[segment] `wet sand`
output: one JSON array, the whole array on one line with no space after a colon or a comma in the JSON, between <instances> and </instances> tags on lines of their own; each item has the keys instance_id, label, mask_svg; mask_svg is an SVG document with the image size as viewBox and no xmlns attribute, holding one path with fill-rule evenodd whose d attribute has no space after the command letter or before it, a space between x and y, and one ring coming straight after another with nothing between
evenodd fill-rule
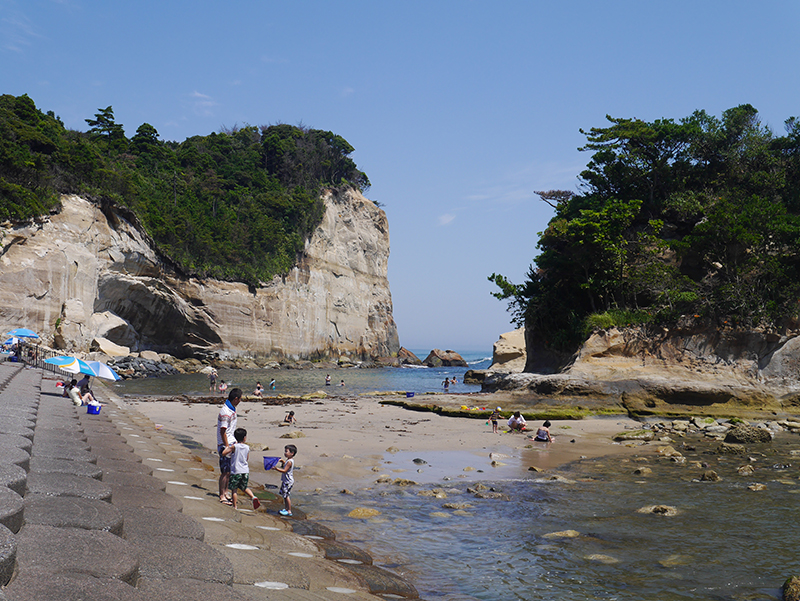
<instances>
[{"instance_id":1,"label":"wet sand","mask_svg":"<svg viewBox=\"0 0 800 601\"><path fill-rule=\"evenodd\" d=\"M621 430L642 428L640 423L623 416L585 418L581 420L552 420L553 444L531 441L532 433L505 433L505 421L499 422L501 433L495 435L485 419L446 416L381 404L381 396L336 397L284 406L269 406L257 400L245 399L238 407L238 425L247 429L251 455L251 481L262 484L278 484L278 472L263 472L261 456L282 456L284 445L291 443L298 446L296 491L367 486L381 476L412 479L418 482L435 482L444 478L512 478L528 476L529 468L552 469L580 458L632 452L630 448L613 442L612 436ZM137 400L127 397L125 401L169 432L190 437L210 450L216 448L215 425L220 404L190 403L177 400ZM501 394L478 395L437 395L436 404L456 407L476 402L493 407L503 403ZM283 427L281 423L288 410L295 410L297 424ZM281 438L290 433L297 433L298 439ZM527 424L534 433L539 421Z\"/></svg>"}]
</instances>

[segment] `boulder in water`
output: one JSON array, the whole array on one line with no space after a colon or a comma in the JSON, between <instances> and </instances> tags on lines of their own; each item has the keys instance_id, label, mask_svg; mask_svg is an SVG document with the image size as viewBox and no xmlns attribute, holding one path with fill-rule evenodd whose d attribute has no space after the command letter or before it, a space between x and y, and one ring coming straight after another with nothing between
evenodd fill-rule
<instances>
[{"instance_id":1,"label":"boulder in water","mask_svg":"<svg viewBox=\"0 0 800 601\"><path fill-rule=\"evenodd\" d=\"M467 363L457 352L450 350L443 351L439 349L433 349L422 363L429 367L468 367Z\"/></svg>"},{"instance_id":2,"label":"boulder in water","mask_svg":"<svg viewBox=\"0 0 800 601\"><path fill-rule=\"evenodd\" d=\"M404 347L401 347L397 354L397 358L400 364L405 365L422 365L422 361L412 352Z\"/></svg>"},{"instance_id":3,"label":"boulder in water","mask_svg":"<svg viewBox=\"0 0 800 601\"><path fill-rule=\"evenodd\" d=\"M784 582L782 590L783 594L783 601L800 601L800 577L795 576L791 576Z\"/></svg>"},{"instance_id":4,"label":"boulder in water","mask_svg":"<svg viewBox=\"0 0 800 601\"><path fill-rule=\"evenodd\" d=\"M655 436L652 430L634 430L618 433L613 438L617 442L638 440L641 441L652 441Z\"/></svg>"},{"instance_id":5,"label":"boulder in water","mask_svg":"<svg viewBox=\"0 0 800 601\"><path fill-rule=\"evenodd\" d=\"M728 443L747 444L772 442L772 434L768 429L742 424L736 424L727 431L724 442Z\"/></svg>"}]
</instances>

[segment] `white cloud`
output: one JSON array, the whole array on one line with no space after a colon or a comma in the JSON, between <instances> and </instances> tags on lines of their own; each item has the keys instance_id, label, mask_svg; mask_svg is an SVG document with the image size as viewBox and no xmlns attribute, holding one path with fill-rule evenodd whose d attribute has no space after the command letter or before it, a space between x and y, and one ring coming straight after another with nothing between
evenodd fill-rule
<instances>
[{"instance_id":1,"label":"white cloud","mask_svg":"<svg viewBox=\"0 0 800 601\"><path fill-rule=\"evenodd\" d=\"M21 53L26 48L30 46L32 38L40 38L42 37L36 30L28 18L23 14L15 10L13 13L4 17L0 22L0 35L3 39L3 47L7 50Z\"/></svg>"},{"instance_id":2,"label":"white cloud","mask_svg":"<svg viewBox=\"0 0 800 601\"><path fill-rule=\"evenodd\" d=\"M189 95L194 99L194 111L198 116L209 117L214 115L213 107L218 106L218 103L210 96L201 93L196 90Z\"/></svg>"},{"instance_id":3,"label":"white cloud","mask_svg":"<svg viewBox=\"0 0 800 601\"><path fill-rule=\"evenodd\" d=\"M438 217L438 221L440 226L444 226L448 225L456 219L456 215L451 213L446 213Z\"/></svg>"}]
</instances>

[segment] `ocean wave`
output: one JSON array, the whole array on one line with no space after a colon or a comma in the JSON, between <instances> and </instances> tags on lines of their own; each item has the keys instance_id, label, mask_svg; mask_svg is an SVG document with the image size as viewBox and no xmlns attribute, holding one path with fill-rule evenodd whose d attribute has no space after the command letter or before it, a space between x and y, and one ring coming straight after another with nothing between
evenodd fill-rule
<instances>
[{"instance_id":1,"label":"ocean wave","mask_svg":"<svg viewBox=\"0 0 800 601\"><path fill-rule=\"evenodd\" d=\"M492 357L490 356L478 359L468 361L469 366L470 365L475 365L481 363L487 362L491 362L492 361Z\"/></svg>"}]
</instances>

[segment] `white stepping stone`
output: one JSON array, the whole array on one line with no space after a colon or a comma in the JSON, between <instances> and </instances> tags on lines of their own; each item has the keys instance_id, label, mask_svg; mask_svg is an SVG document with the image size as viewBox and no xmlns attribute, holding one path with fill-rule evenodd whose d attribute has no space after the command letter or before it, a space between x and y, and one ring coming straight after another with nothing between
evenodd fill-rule
<instances>
[{"instance_id":1,"label":"white stepping stone","mask_svg":"<svg viewBox=\"0 0 800 601\"><path fill-rule=\"evenodd\" d=\"M280 582L268 581L258 582L254 583L254 586L267 589L277 590L281 590L289 588L288 584Z\"/></svg>"}]
</instances>

